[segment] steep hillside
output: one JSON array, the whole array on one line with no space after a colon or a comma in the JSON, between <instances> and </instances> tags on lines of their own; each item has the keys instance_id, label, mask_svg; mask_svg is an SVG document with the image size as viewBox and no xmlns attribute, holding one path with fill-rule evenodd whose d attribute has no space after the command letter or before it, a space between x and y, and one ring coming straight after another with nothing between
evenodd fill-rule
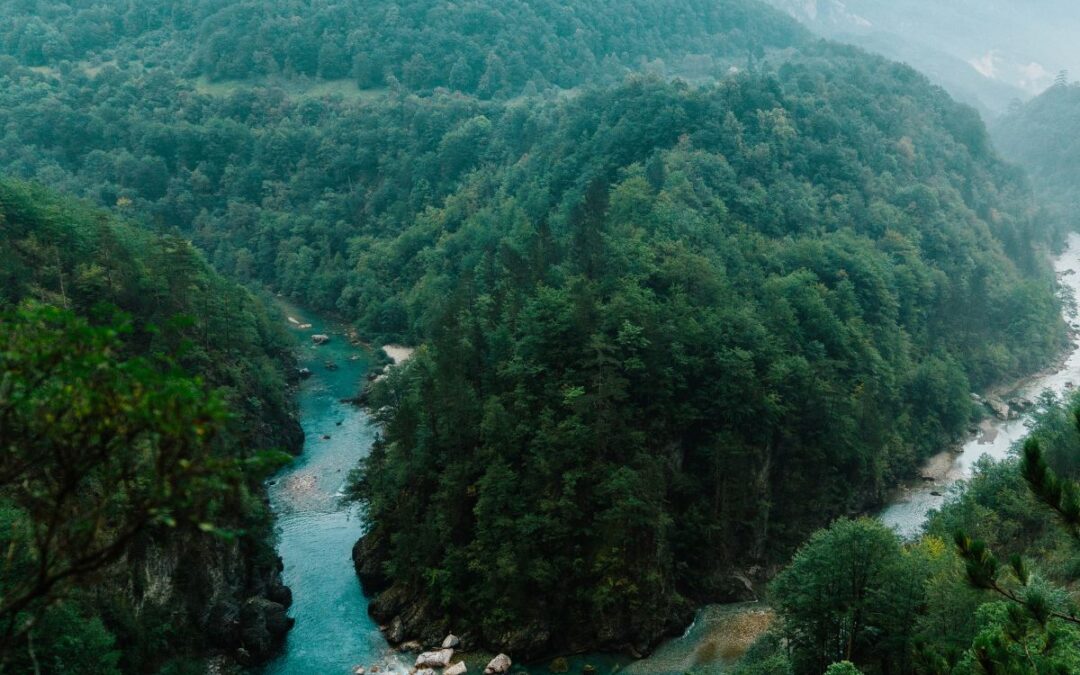
<instances>
[{"instance_id":1,"label":"steep hillside","mask_svg":"<svg viewBox=\"0 0 1080 675\"><path fill-rule=\"evenodd\" d=\"M1043 203L1052 210L1054 216L1065 228L1074 229L1079 222L1076 215L1080 207L1080 143L1077 139L1080 132L1080 85L1055 86L1026 104L1015 108L1006 116L993 125L992 132L995 142L1005 156L1023 166L1030 174L1033 184Z\"/></svg>"},{"instance_id":2,"label":"steep hillside","mask_svg":"<svg viewBox=\"0 0 1080 675\"><path fill-rule=\"evenodd\" d=\"M146 363L155 388L179 387L162 402L178 424L185 414L180 391L197 399L209 397L205 417L208 456L188 456L192 471L212 471L181 478L164 494L197 491L204 518L226 536L204 534L177 521L197 497L169 498L169 512L152 512L154 521L134 528L109 555L70 575L61 563L72 547L86 555L120 537L127 513L140 505L123 482L106 482L104 495L117 491L106 531L90 537L79 518L99 507L94 470L74 474L66 497L75 513L49 524L50 538L35 540L20 553L60 577L17 616L31 618L44 611L32 643L44 662L101 673L115 644L114 665L124 672L147 672L174 658L202 654L211 649L240 650L251 660L265 658L284 636L288 589L281 584L267 513L261 499L266 449L298 450L302 438L288 393L287 378L292 358L285 338L268 318L265 307L243 289L213 273L188 242L175 236L151 235L87 207L21 183L0 180L0 324L5 345L4 443L5 473L0 478L0 505L5 523L4 546L17 545L19 533L56 519L66 502L46 498L62 467L48 468L47 442L40 437L33 443L46 476L25 470L14 484L7 471L15 470L24 434L37 433L29 411L43 406L50 431L72 423L69 433L90 447L114 435L130 434L140 423L140 383L128 395L113 389L126 381L99 381L93 371L118 366L121 378L138 377ZM76 370L82 354L94 355L96 325L104 331L105 362L88 372ZM17 596L23 577L8 559L0 569L5 601ZM32 300L68 310L73 318L11 312ZM153 485L165 480L170 466L162 460L147 466L134 484ZM177 445L192 428L154 430L153 417L146 438ZM90 416L104 427L93 432L72 418L100 399L102 413ZM134 471L145 439L115 445L109 452L135 452ZM9 409L11 389L26 385L29 399ZM129 316L117 333L108 307L119 308ZM78 660L81 648L95 651L95 667ZM86 636L68 626L81 618L93 629ZM58 438L57 455L76 462L76 450L64 449ZM53 385L68 393L68 400L50 400ZM48 357L54 337L64 366ZM14 669L26 658L26 649L18 649ZM90 468L111 460L106 457L87 461ZM41 601L63 599L56 610ZM34 486L35 500L26 501L28 486ZM40 361L21 362L23 352ZM69 526L72 540L62 539Z\"/></svg>"},{"instance_id":3,"label":"steep hillside","mask_svg":"<svg viewBox=\"0 0 1080 675\"><path fill-rule=\"evenodd\" d=\"M742 598L742 578L762 573L830 517L873 506L892 482L968 428L971 388L1032 368L1059 349L1061 334L1053 281L1033 251L1032 203L1021 174L997 160L975 111L959 106L913 71L849 48L821 45L771 74L747 74L699 89L647 79L581 95L550 108L464 123L489 129L473 150L488 160L449 197L390 240L355 240L358 274L342 296L385 312L366 316L377 330L388 316L401 317L405 334L426 344L407 370L370 395L388 428L357 477L353 495L366 505L374 526L353 553L366 589L379 591L371 612L401 637L431 642L450 626L478 643L526 657L589 648L648 650L664 633L681 627L693 602Z\"/></svg>"}]
</instances>

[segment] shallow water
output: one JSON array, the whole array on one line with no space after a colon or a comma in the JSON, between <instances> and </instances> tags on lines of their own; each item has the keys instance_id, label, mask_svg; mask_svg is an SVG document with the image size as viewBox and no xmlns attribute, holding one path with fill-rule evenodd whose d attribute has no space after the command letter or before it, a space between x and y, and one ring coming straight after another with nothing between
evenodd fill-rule
<instances>
[{"instance_id":1,"label":"shallow water","mask_svg":"<svg viewBox=\"0 0 1080 675\"><path fill-rule=\"evenodd\" d=\"M973 467L980 458L987 457L999 461L1007 457L1016 443L1024 439L1030 431L1031 415L1025 414L1016 419L1005 421L994 418L986 421L978 434L963 445L960 453L947 453L949 465L942 478L932 483L926 482L916 485L910 485L900 491L895 501L880 512L879 517L882 522L892 527L903 537L912 538L920 533L930 511L939 507L945 496L935 496L931 492L938 492L944 495L959 481L970 477ZM1080 350L1073 348L1062 367L1051 372L1035 377L1004 398L1025 398L1035 401L1043 391L1049 391L1060 397L1072 390L1071 383L1080 384ZM1062 284L1072 291L1073 297L1080 299L1080 235L1073 233L1069 237L1067 250L1053 262ZM1075 308L1066 309L1066 320L1071 325L1078 323Z\"/></svg>"},{"instance_id":2,"label":"shallow water","mask_svg":"<svg viewBox=\"0 0 1080 675\"><path fill-rule=\"evenodd\" d=\"M301 324L313 324L303 331L290 321L290 330L296 332L300 365L310 369L313 375L300 386L299 406L305 437L304 452L274 479L268 491L276 519L279 552L284 562L284 581L293 590L294 604L289 614L297 619L282 655L261 671L268 675L285 675L350 673L354 666L391 665L403 672L400 659L392 652L367 612L367 605L351 563L351 548L363 531L363 523L355 508L341 506L339 498L349 472L369 450L376 434L364 412L339 400L355 396L369 366L369 354L347 342L344 327L285 303L282 309ZM329 344L315 347L309 336L323 333L332 336ZM327 360L337 366L337 371L326 368Z\"/></svg>"}]
</instances>

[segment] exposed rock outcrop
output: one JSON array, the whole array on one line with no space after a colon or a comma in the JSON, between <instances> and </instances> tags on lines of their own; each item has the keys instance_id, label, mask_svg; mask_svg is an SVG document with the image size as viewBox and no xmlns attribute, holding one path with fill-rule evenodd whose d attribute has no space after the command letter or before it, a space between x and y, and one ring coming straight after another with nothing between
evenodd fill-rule
<instances>
[{"instance_id":1,"label":"exposed rock outcrop","mask_svg":"<svg viewBox=\"0 0 1080 675\"><path fill-rule=\"evenodd\" d=\"M464 675L467 671L467 667L464 661L460 661L450 666L445 671L444 669L443 675Z\"/></svg>"},{"instance_id":2,"label":"exposed rock outcrop","mask_svg":"<svg viewBox=\"0 0 1080 675\"><path fill-rule=\"evenodd\" d=\"M500 653L488 663L484 671L484 675L501 675L508 672L512 664L510 657L505 654Z\"/></svg>"},{"instance_id":3,"label":"exposed rock outcrop","mask_svg":"<svg viewBox=\"0 0 1080 675\"><path fill-rule=\"evenodd\" d=\"M448 666L453 656L454 650L447 648L435 651L425 652L418 655L415 664L416 668L444 668Z\"/></svg>"}]
</instances>

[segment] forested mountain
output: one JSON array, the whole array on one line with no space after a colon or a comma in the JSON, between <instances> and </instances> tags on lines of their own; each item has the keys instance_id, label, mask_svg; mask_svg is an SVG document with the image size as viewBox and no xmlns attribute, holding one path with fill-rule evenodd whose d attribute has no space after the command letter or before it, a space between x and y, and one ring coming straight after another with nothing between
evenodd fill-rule
<instances>
[{"instance_id":1,"label":"forested mountain","mask_svg":"<svg viewBox=\"0 0 1080 675\"><path fill-rule=\"evenodd\" d=\"M486 133L470 146L488 158L441 206L426 209L399 235L380 244L365 237L352 241L366 285L344 293L369 308L398 284L392 312L368 317L368 330L390 329L387 318L405 317L408 334L426 342L419 358L374 399L387 426L384 441L366 462L355 488L375 526L354 553L367 588L386 588L371 607L378 620L402 619L405 633L430 639L448 626L469 628L482 642L528 656L600 645L644 649L683 620L692 602L737 598L736 570L778 562L817 522L874 504L886 486L967 428L972 388L1035 366L1061 344L1054 285L1034 257L1030 198L1021 174L997 160L975 112L957 105L911 70L848 48L820 45L774 73L737 76L703 89L646 80L580 95L549 109L464 123Z\"/></svg>"},{"instance_id":2,"label":"forested mountain","mask_svg":"<svg viewBox=\"0 0 1080 675\"><path fill-rule=\"evenodd\" d=\"M982 110L990 119L1005 113L1013 98L1027 99L1049 87L1060 70L1080 70L1080 61L1074 48L1078 24L1073 3L1063 0L1035 0L1019 3L1008 0L908 0L900 3L887 0L767 0L771 4L787 12L822 36L862 46L915 67L949 90L953 96Z\"/></svg>"},{"instance_id":3,"label":"forested mountain","mask_svg":"<svg viewBox=\"0 0 1080 675\"><path fill-rule=\"evenodd\" d=\"M1076 214L1080 205L1080 143L1077 139L1080 132L1080 85L1061 83L1024 105L1012 109L1009 114L994 124L992 130L995 141L1005 155L1025 168L1030 173L1034 186L1042 201L1067 227L1075 227L1077 222Z\"/></svg>"},{"instance_id":4,"label":"forested mountain","mask_svg":"<svg viewBox=\"0 0 1080 675\"><path fill-rule=\"evenodd\" d=\"M353 552L372 610L395 639L438 643L452 627L470 646L507 649L524 658L595 647L642 652L687 623L695 603L743 597L746 579L763 580L816 526L873 506L926 456L965 433L972 413L970 391L1042 366L1065 341L1054 283L1040 251L1047 240L1023 173L998 159L980 118L913 70L849 47L809 40L797 23L752 0L579 3L480 1L461 6L429 2L18 2L0 8L0 171L73 192L161 229L188 235L219 271L341 315L369 339L422 345L413 360L366 393L383 435L353 478L349 496L364 506L371 529ZM162 321L175 310L196 317L184 334L195 345L180 364L201 371L246 418L285 420L280 373L261 360L238 368L235 354L278 353L249 296L231 295L182 238L131 234L133 266L147 271L116 303L142 321ZM116 292L104 244L39 240L27 230L16 262L29 271L3 277L14 298L33 293L62 306ZM14 203L45 231L54 208L31 209L25 188L11 188ZM135 331L134 354L155 350L157 335ZM318 80L349 81L330 96L315 95ZM252 542L251 564L266 570L266 549ZM154 639L131 634L130 649L150 649ZM204 634L219 635L217 623L192 621ZM284 601L276 586L255 593Z\"/></svg>"},{"instance_id":5,"label":"forested mountain","mask_svg":"<svg viewBox=\"0 0 1080 675\"><path fill-rule=\"evenodd\" d=\"M285 336L268 320L264 306L245 291L211 271L189 242L176 236L150 234L87 207L19 183L0 180L0 369L4 374L0 404L3 468L0 472L0 540L8 554L0 565L1 647L11 672L32 672L44 663L47 672L144 672L211 648L245 648L253 659L264 658L283 637L288 590L280 581L259 481L275 459L261 451L276 448L296 451L301 439L285 379L292 359Z\"/></svg>"},{"instance_id":6,"label":"forested mountain","mask_svg":"<svg viewBox=\"0 0 1080 675\"><path fill-rule=\"evenodd\" d=\"M400 3L294 0L226 2L219 0L170 1L130 0L123 2L35 0L11 3L0 12L0 50L31 66L55 66L63 62L141 62L152 68L175 63L185 75L201 75L215 81L279 75L353 81L363 88L379 88L395 81L416 92L442 86L487 97L517 96L530 82L533 88L568 87L619 79L629 70L647 66L662 72L711 77L728 68L732 57L742 67L748 57L803 42L809 34L779 13L759 3L742 0L594 0L584 3L511 0L474 0L461 7L436 0L409 0Z\"/></svg>"}]
</instances>

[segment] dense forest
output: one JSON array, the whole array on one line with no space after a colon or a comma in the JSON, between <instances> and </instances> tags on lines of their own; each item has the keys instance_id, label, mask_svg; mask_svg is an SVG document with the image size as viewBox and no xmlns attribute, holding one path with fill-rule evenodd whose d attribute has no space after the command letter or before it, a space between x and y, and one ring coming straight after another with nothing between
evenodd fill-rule
<instances>
[{"instance_id":1,"label":"dense forest","mask_svg":"<svg viewBox=\"0 0 1080 675\"><path fill-rule=\"evenodd\" d=\"M271 76L349 80L366 90L397 83L417 92L442 87L487 98L515 96L527 89L564 88L619 79L630 69L649 68L686 75L713 76L729 67L732 56L740 62L769 48L790 46L810 38L803 28L763 5L743 0L597 0L576 4L514 0L478 0L460 8L431 0L411 0L399 3L293 0L226 2L219 0L172 2L139 0L105 3L93 1L28 0L8 3L0 17L0 51L29 66L109 62L140 63L151 68L175 64L180 74L218 80L241 80Z\"/></svg>"},{"instance_id":2,"label":"dense forest","mask_svg":"<svg viewBox=\"0 0 1080 675\"><path fill-rule=\"evenodd\" d=\"M41 605L43 627L87 617L113 668L136 673L216 644L261 659L284 629L285 604L258 481L272 460L255 449L298 446L287 381L288 350L257 299L234 282L262 286L347 320L365 339L419 344L416 356L364 394L382 434L347 490L371 524L353 558L374 614L395 642L438 643L452 627L472 647L508 650L521 659L602 647L642 654L688 623L696 604L740 598L778 569L815 528L873 507L923 459L966 434L974 412L970 392L1040 368L1065 345L1064 325L1045 251L1053 240L1023 172L999 159L980 118L912 69L853 48L814 40L797 23L753 0L559 3L479 0L460 7L436 2L17 0L0 5L0 172L82 197L114 212L111 217L13 181L0 188L0 276L16 358L35 343L87 333L87 351L189 387L196 417L213 419L213 442L192 440L231 480L226 496L208 489L192 512L230 517L163 540L151 526L93 590L74 589L61 605ZM798 621L801 560L857 539L892 564L921 554L874 525L846 520L810 541L774 587L784 626L747 666L814 672L843 659L890 672L915 658L911 640L876 652L868 632L839 652L803 645ZM180 604L151 603L159 622L126 590L136 559L154 562L147 569L227 569L231 586L206 604L207 579L174 577ZM895 582L918 586L943 565L933 543ZM985 624L970 624L933 658L960 660ZM942 620L912 600L876 630L920 627L912 612ZM98 300L117 306L128 318L101 315ZM178 634L146 635L146 625L168 626ZM5 518L34 519L18 503Z\"/></svg>"},{"instance_id":3,"label":"dense forest","mask_svg":"<svg viewBox=\"0 0 1080 675\"><path fill-rule=\"evenodd\" d=\"M839 47L821 47L772 74L735 77L705 89L641 80L574 98L541 114L547 123L537 142L503 170L478 169L441 208L428 208L410 229L371 252L362 267L379 289L411 280L400 304L425 346L419 358L376 399L387 424L385 439L367 461L356 488L375 526L355 555L369 589L393 584L372 605L378 619L407 618L406 633L468 624L490 642L524 655L629 642L640 652L686 617L688 603L736 598L741 589L732 571L778 562L811 529L832 516L868 507L922 459L967 431L971 392L1008 373L1034 368L1061 345L1053 280L1041 272L1032 248L1031 202L1021 175L995 158L974 111L958 107L909 69Z\"/></svg>"},{"instance_id":4,"label":"dense forest","mask_svg":"<svg viewBox=\"0 0 1080 675\"><path fill-rule=\"evenodd\" d=\"M1080 475L1080 400L1043 399L1032 435L1019 455L1003 463L982 462L973 478L932 517L921 539L905 543L881 524L868 520L841 520L810 538L772 585L769 594L781 618L774 630L757 643L736 672L740 675L819 674L831 663L845 661L855 664L843 673L948 673L958 675L1005 673L1074 673L1080 671L1080 613L1073 597L1078 577L1078 479Z\"/></svg>"},{"instance_id":5,"label":"dense forest","mask_svg":"<svg viewBox=\"0 0 1080 675\"><path fill-rule=\"evenodd\" d=\"M1080 85L1068 83L1063 76L1057 84L1026 104L1015 106L1010 113L995 123L992 129L994 139L1004 155L1027 169L1041 201L1057 220L1071 229L1075 228L1077 210L1080 205L1080 148L1077 143L1077 133L1080 129Z\"/></svg>"},{"instance_id":6,"label":"dense forest","mask_svg":"<svg viewBox=\"0 0 1080 675\"><path fill-rule=\"evenodd\" d=\"M0 180L0 372L0 435L3 439L0 479L0 536L6 555L0 566L0 644L9 672L113 673L154 671L173 658L173 668L210 647L243 648L255 659L264 658L283 637L288 591L280 582L259 480L281 460L267 449L297 450L300 440L286 379L292 359L285 336L268 320L264 305L244 290L214 273L188 242L175 236L153 235L86 206L21 183Z\"/></svg>"}]
</instances>

